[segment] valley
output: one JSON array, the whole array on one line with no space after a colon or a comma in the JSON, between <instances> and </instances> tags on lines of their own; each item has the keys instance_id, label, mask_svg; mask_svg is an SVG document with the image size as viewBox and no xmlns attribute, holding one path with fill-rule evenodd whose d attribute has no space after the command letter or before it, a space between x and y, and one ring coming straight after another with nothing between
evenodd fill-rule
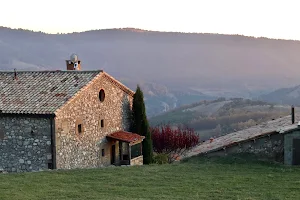
<instances>
[{"instance_id":1,"label":"valley","mask_svg":"<svg viewBox=\"0 0 300 200\"><path fill-rule=\"evenodd\" d=\"M248 128L255 125L278 118L283 117L290 114L291 110L290 106L277 105L260 101L255 101L247 99L237 98L226 99L224 98L220 98L212 101L202 101L177 108L156 116L150 118L149 121L151 126L155 126L163 124L170 124L174 126L187 126L194 129L199 135L202 141L208 140L211 137L218 137L233 132Z\"/></svg>"}]
</instances>

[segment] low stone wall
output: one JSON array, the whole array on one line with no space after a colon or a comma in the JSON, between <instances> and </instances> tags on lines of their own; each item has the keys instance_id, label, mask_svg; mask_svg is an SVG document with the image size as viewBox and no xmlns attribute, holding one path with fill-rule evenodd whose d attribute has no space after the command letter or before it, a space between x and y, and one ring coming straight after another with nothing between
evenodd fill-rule
<instances>
[{"instance_id":1,"label":"low stone wall","mask_svg":"<svg viewBox=\"0 0 300 200\"><path fill-rule=\"evenodd\" d=\"M36 171L48 169L48 162L52 162L51 143L51 130L50 119L42 118L20 117L12 117L0 116L0 168L7 172L15 172Z\"/></svg>"},{"instance_id":2,"label":"low stone wall","mask_svg":"<svg viewBox=\"0 0 300 200\"><path fill-rule=\"evenodd\" d=\"M259 157L277 161L278 162L282 162L283 164L284 156L284 135L280 134L272 134L274 135L267 136L260 138L255 139L242 142L233 146L228 147L217 151L208 153L211 156L218 155L225 155L237 153L252 153L258 155Z\"/></svg>"},{"instance_id":3,"label":"low stone wall","mask_svg":"<svg viewBox=\"0 0 300 200\"><path fill-rule=\"evenodd\" d=\"M130 165L134 166L132 165L143 165L143 156L141 156L131 159L130 164Z\"/></svg>"}]
</instances>

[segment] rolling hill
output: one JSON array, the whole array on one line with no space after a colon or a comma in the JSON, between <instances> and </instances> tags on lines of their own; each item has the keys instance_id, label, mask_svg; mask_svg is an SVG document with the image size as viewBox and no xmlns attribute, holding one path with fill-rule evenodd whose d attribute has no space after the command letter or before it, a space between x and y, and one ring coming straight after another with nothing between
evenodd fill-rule
<instances>
[{"instance_id":1,"label":"rolling hill","mask_svg":"<svg viewBox=\"0 0 300 200\"><path fill-rule=\"evenodd\" d=\"M159 115L150 118L149 121L151 126L156 126L161 124L182 125L192 128L199 133L201 140L206 140L213 136L219 136L247 128L263 122L289 115L291 110L290 106L275 105L273 104L260 101L255 101L247 99L237 98L228 99L221 98L211 101L203 101L180 107Z\"/></svg>"},{"instance_id":2,"label":"rolling hill","mask_svg":"<svg viewBox=\"0 0 300 200\"><path fill-rule=\"evenodd\" d=\"M287 88L283 88L279 89L267 94L262 95L259 97L257 98L263 101L274 103L281 104L291 105L300 106L300 85L296 86Z\"/></svg>"}]
</instances>

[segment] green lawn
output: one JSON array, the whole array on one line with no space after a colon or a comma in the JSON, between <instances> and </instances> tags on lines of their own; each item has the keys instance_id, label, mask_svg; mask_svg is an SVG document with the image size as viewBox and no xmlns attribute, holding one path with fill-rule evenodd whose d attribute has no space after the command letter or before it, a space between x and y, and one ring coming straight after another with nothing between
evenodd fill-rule
<instances>
[{"instance_id":1,"label":"green lawn","mask_svg":"<svg viewBox=\"0 0 300 200\"><path fill-rule=\"evenodd\" d=\"M155 165L136 167L114 167L102 169L79 170L44 172L13 174L0 174L0 200L5 199L9 200L18 199L26 200L43 199L162 199L246 199L251 200L255 199L274 200L291 199L295 200L300 199L300 168L292 167L288 167L243 159L239 156L224 159L222 158L194 158L182 163L168 165Z\"/></svg>"}]
</instances>

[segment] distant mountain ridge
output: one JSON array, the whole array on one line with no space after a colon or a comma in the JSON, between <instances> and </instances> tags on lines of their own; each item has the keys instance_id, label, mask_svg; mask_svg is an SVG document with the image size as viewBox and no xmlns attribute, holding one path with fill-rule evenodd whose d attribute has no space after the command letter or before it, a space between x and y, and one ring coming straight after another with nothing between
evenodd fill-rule
<instances>
[{"instance_id":1,"label":"distant mountain ridge","mask_svg":"<svg viewBox=\"0 0 300 200\"><path fill-rule=\"evenodd\" d=\"M19 29L0 27L0 69L5 70L54 70L65 70L65 60L73 53L77 53L82 62L82 70L102 69L119 79L125 79L124 84L132 84L134 90L137 83L145 83L149 106L150 112L154 114L181 105L222 96L227 97L241 97L250 98L264 94L278 88L299 84L298 74L300 74L300 58L298 54L300 50L300 41L295 41L258 38L235 35L166 32L150 31L132 28L118 29L96 30L76 33L60 34L48 34Z\"/></svg>"},{"instance_id":2,"label":"distant mountain ridge","mask_svg":"<svg viewBox=\"0 0 300 200\"><path fill-rule=\"evenodd\" d=\"M300 106L300 85L299 85L297 86L296 86L288 88L283 88L279 89L267 94L261 95L258 99L268 102L282 104L291 105Z\"/></svg>"}]
</instances>

